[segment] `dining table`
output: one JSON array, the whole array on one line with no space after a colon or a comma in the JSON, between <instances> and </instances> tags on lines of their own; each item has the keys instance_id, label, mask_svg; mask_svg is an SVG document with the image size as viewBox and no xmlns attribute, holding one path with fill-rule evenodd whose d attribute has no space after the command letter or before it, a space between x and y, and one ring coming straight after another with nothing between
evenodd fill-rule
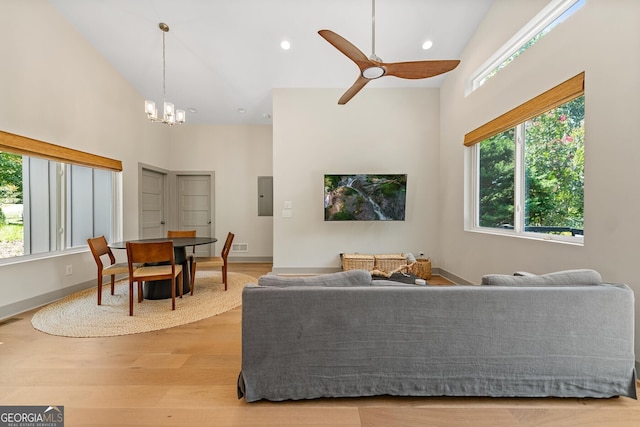
<instances>
[{"instance_id":1,"label":"dining table","mask_svg":"<svg viewBox=\"0 0 640 427\"><path fill-rule=\"evenodd\" d=\"M183 273L183 294L190 292L190 276L192 273L189 269L187 253L187 248L202 245L215 243L218 239L214 237L165 237L161 238L150 238L115 242L108 244L111 249L126 249L127 242L144 243L149 243L167 241L173 241L175 263L182 265ZM165 281L157 281L153 282L153 286L149 285L145 282L143 285L143 295L145 299L164 299L171 298L171 280ZM179 283L176 282L176 295L179 295Z\"/></svg>"}]
</instances>

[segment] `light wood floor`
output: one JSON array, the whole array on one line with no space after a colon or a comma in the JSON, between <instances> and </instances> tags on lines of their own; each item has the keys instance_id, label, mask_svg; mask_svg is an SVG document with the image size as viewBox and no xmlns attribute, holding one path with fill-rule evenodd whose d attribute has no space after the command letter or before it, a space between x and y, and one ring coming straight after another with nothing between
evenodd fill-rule
<instances>
[{"instance_id":1,"label":"light wood floor","mask_svg":"<svg viewBox=\"0 0 640 427\"><path fill-rule=\"evenodd\" d=\"M149 333L109 338L66 338L47 335L33 329L29 321L35 311L27 312L0 323L0 405L64 405L66 426L350 426L382 427L429 426L497 427L542 426L640 426L640 403L628 398L603 399L502 399L480 398L410 398L388 397L335 399L289 402L259 402L248 404L236 397L236 381L241 365L241 308L182 327ZM271 264L233 264L229 270L257 276L270 271ZM434 277L431 282L448 283Z\"/></svg>"}]
</instances>

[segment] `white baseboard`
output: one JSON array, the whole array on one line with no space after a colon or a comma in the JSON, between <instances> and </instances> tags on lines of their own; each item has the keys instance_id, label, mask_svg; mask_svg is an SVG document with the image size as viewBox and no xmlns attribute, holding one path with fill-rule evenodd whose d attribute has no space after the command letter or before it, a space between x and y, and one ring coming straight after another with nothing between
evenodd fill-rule
<instances>
[{"instance_id":1,"label":"white baseboard","mask_svg":"<svg viewBox=\"0 0 640 427\"><path fill-rule=\"evenodd\" d=\"M474 283L472 283L443 269L437 268L433 268L432 270L432 274L437 275L439 275L449 280L458 285L474 285Z\"/></svg>"},{"instance_id":2,"label":"white baseboard","mask_svg":"<svg viewBox=\"0 0 640 427\"><path fill-rule=\"evenodd\" d=\"M0 307L0 321L18 315L27 311L41 307L63 298L74 293L90 288L95 288L97 284L95 279L64 288L36 296ZM121 276L117 276L117 281L121 278L125 278L128 276L125 275ZM96 305L97 303L97 296L96 298Z\"/></svg>"},{"instance_id":3,"label":"white baseboard","mask_svg":"<svg viewBox=\"0 0 640 427\"><path fill-rule=\"evenodd\" d=\"M272 263L273 261L273 257L267 257L269 256L261 257L241 257L239 256L235 257L229 256L227 260L228 260L229 263Z\"/></svg>"}]
</instances>

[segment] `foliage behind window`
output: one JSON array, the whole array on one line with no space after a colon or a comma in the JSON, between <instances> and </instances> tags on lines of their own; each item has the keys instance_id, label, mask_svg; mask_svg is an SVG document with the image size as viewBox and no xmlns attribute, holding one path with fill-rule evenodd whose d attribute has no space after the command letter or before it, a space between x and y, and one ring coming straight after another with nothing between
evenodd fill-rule
<instances>
[{"instance_id":1,"label":"foliage behind window","mask_svg":"<svg viewBox=\"0 0 640 427\"><path fill-rule=\"evenodd\" d=\"M515 132L513 128L490 138L481 143L480 154L480 173L479 202L480 212L479 225L483 227L498 227L513 224L514 212L514 177L515 165L514 161L515 153Z\"/></svg>"},{"instance_id":2,"label":"foliage behind window","mask_svg":"<svg viewBox=\"0 0 640 427\"><path fill-rule=\"evenodd\" d=\"M478 215L477 224L481 227L513 229L521 222L524 232L538 232L552 234L582 235L584 224L584 95L504 132L482 141L479 145L478 178ZM517 141L523 141L523 150L517 150Z\"/></svg>"},{"instance_id":3,"label":"foliage behind window","mask_svg":"<svg viewBox=\"0 0 640 427\"><path fill-rule=\"evenodd\" d=\"M583 229L584 219L584 97L580 97L572 101L533 119L525 124L525 226L545 226Z\"/></svg>"}]
</instances>

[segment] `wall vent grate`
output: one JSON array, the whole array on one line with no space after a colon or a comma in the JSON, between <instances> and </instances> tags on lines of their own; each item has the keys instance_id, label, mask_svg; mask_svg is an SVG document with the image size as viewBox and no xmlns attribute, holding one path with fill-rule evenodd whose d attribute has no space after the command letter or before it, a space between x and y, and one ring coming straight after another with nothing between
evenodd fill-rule
<instances>
[{"instance_id":1,"label":"wall vent grate","mask_svg":"<svg viewBox=\"0 0 640 427\"><path fill-rule=\"evenodd\" d=\"M231 252L245 252L243 253L249 252L248 245L248 243L233 243L232 245Z\"/></svg>"}]
</instances>

